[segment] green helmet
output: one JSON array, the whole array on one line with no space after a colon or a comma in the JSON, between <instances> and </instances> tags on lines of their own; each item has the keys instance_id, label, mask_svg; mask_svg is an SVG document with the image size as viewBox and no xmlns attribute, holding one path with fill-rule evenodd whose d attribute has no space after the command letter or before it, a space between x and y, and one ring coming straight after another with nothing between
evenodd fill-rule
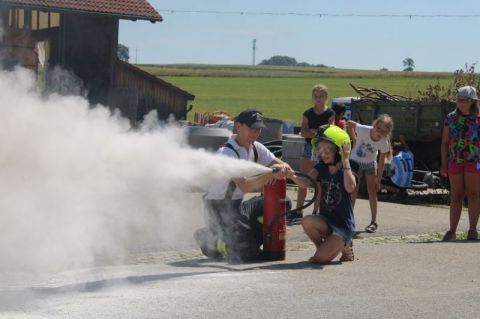
<instances>
[{"instance_id":1,"label":"green helmet","mask_svg":"<svg viewBox=\"0 0 480 319\"><path fill-rule=\"evenodd\" d=\"M349 135L341 128L332 124L327 124L319 127L318 132L316 137L312 139L313 146L317 147L320 141L326 141L331 143L335 145L340 153L342 146L344 142L348 142L351 147L351 141Z\"/></svg>"}]
</instances>

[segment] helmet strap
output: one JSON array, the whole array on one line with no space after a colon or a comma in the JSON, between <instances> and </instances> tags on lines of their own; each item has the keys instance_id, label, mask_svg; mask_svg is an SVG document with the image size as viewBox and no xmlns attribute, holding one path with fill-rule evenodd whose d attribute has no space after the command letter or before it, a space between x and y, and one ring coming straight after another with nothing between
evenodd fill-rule
<instances>
[{"instance_id":1,"label":"helmet strap","mask_svg":"<svg viewBox=\"0 0 480 319\"><path fill-rule=\"evenodd\" d=\"M338 152L335 156L335 158L333 162L334 163L329 163L325 165L329 166L335 166L341 161L341 157L339 153Z\"/></svg>"}]
</instances>

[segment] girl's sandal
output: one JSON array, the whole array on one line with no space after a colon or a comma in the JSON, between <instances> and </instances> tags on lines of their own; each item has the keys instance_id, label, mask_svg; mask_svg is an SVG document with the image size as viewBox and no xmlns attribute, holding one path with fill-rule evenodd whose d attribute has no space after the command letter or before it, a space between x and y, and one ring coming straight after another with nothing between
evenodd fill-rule
<instances>
[{"instance_id":1,"label":"girl's sandal","mask_svg":"<svg viewBox=\"0 0 480 319\"><path fill-rule=\"evenodd\" d=\"M313 256L309 258L308 262L311 263L318 264L319 263Z\"/></svg>"},{"instance_id":2,"label":"girl's sandal","mask_svg":"<svg viewBox=\"0 0 480 319\"><path fill-rule=\"evenodd\" d=\"M456 240L456 233L450 230L448 231L444 234L444 235L442 239L443 242L446 242Z\"/></svg>"},{"instance_id":3,"label":"girl's sandal","mask_svg":"<svg viewBox=\"0 0 480 319\"><path fill-rule=\"evenodd\" d=\"M342 262L353 261L354 261L353 242L349 242L351 243L343 247L342 254L339 260Z\"/></svg>"},{"instance_id":4,"label":"girl's sandal","mask_svg":"<svg viewBox=\"0 0 480 319\"><path fill-rule=\"evenodd\" d=\"M365 228L365 231L368 233L375 233L378 227L377 223L374 222L372 223Z\"/></svg>"},{"instance_id":5,"label":"girl's sandal","mask_svg":"<svg viewBox=\"0 0 480 319\"><path fill-rule=\"evenodd\" d=\"M468 230L467 236L467 240L478 240L478 233L476 229L472 229L472 228Z\"/></svg>"}]
</instances>

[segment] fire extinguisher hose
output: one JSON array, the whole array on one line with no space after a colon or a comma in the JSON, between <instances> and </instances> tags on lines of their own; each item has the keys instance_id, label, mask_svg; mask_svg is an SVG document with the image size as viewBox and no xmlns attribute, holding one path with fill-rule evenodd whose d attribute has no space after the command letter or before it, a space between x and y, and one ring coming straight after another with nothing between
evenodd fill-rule
<instances>
[{"instance_id":1,"label":"fire extinguisher hose","mask_svg":"<svg viewBox=\"0 0 480 319\"><path fill-rule=\"evenodd\" d=\"M281 213L275 216L272 220L268 226L268 230L267 237L270 237L272 233L273 227L277 221L281 219L284 216L292 213L298 211L302 210L308 207L312 204L313 204L315 200L318 195L318 189L317 184L315 180L309 176L303 173L295 171L295 175L308 179L313 187L314 187L314 194L313 196L307 203L300 207Z\"/></svg>"}]
</instances>

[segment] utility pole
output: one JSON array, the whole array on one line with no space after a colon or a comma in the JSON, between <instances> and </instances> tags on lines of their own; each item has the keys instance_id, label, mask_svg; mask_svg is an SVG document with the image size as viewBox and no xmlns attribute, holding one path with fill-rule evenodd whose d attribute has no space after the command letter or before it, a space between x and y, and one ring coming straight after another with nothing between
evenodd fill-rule
<instances>
[{"instance_id":1,"label":"utility pole","mask_svg":"<svg viewBox=\"0 0 480 319\"><path fill-rule=\"evenodd\" d=\"M253 60L252 64L255 65L255 59L256 43L256 39L253 39L253 44L252 48L253 52L253 57L252 62Z\"/></svg>"},{"instance_id":2,"label":"utility pole","mask_svg":"<svg viewBox=\"0 0 480 319\"><path fill-rule=\"evenodd\" d=\"M138 48L136 48L135 51L135 64L138 64L138 58L137 60L138 56Z\"/></svg>"}]
</instances>

